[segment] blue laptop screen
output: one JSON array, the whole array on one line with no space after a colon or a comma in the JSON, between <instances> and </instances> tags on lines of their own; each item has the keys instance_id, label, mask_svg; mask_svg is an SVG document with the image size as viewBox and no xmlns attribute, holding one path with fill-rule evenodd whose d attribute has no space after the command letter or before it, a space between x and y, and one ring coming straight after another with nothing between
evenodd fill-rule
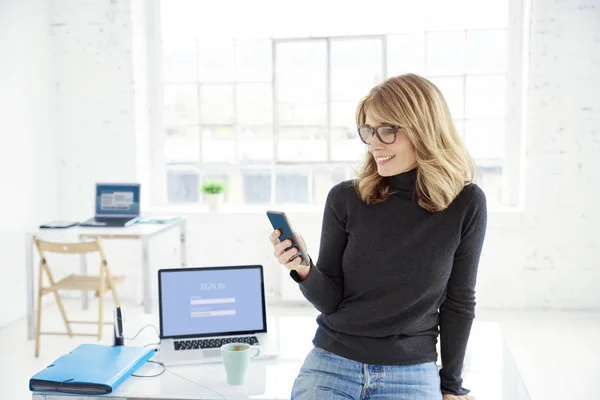
<instances>
[{"instance_id":1,"label":"blue laptop screen","mask_svg":"<svg viewBox=\"0 0 600 400\"><path fill-rule=\"evenodd\" d=\"M96 216L139 216L140 210L140 185L137 184L127 185L96 184Z\"/></svg>"},{"instance_id":2,"label":"blue laptop screen","mask_svg":"<svg viewBox=\"0 0 600 400\"><path fill-rule=\"evenodd\" d=\"M160 270L160 304L162 337L206 336L230 333L243 333L266 332L264 317L265 313L262 268L258 266L247 267L205 268L164 270Z\"/></svg>"}]
</instances>

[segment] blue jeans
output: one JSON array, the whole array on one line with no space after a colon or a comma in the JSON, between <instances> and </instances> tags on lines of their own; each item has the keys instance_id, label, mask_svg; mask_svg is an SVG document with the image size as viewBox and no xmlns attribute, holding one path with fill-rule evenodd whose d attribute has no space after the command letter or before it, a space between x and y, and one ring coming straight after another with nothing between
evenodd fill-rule
<instances>
[{"instance_id":1,"label":"blue jeans","mask_svg":"<svg viewBox=\"0 0 600 400\"><path fill-rule=\"evenodd\" d=\"M383 366L362 364L345 358L319 348L315 347L308 355L293 386L291 400L336 400L340 399L375 400L442 400L439 374L436 364L432 362L414 365L398 366Z\"/></svg>"}]
</instances>

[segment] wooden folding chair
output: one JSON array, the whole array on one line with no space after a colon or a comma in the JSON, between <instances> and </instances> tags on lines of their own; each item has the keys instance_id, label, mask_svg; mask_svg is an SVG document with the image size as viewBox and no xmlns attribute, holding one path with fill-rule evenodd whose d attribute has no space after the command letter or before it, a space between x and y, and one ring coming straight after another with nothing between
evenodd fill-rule
<instances>
[{"instance_id":1,"label":"wooden folding chair","mask_svg":"<svg viewBox=\"0 0 600 400\"><path fill-rule=\"evenodd\" d=\"M36 336L35 356L39 357L40 338L41 334L77 336L97 336L98 340L102 340L103 324L110 324L114 322L103 322L104 304L104 296L107 291L111 291L116 307L121 305L116 291L115 284L123 280L123 277L113 277L111 273L99 238L89 242L73 243L60 243L43 241L36 237L35 242L40 257L38 285ZM100 272L99 276L72 274L56 282L52 274L46 257L46 253L77 254L85 256L95 252L99 253L101 261ZM99 298L99 308L98 321L73 321L67 319L64 307L58 291L61 290L94 291ZM53 293L67 330L67 333L57 332L41 332L41 315L42 311L41 302L43 295ZM83 324L98 324L97 334L73 333L70 323ZM48 277L49 286L43 286L43 275Z\"/></svg>"}]
</instances>

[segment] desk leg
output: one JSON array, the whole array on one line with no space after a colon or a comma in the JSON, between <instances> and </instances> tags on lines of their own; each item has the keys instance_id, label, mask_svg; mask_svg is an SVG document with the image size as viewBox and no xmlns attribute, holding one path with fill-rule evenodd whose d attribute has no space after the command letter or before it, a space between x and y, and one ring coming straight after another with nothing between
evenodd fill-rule
<instances>
[{"instance_id":1,"label":"desk leg","mask_svg":"<svg viewBox=\"0 0 600 400\"><path fill-rule=\"evenodd\" d=\"M149 238L145 236L142 239L142 270L143 292L143 298L144 312L147 314L151 313L152 304L151 287L150 267L149 256Z\"/></svg>"},{"instance_id":2,"label":"desk leg","mask_svg":"<svg viewBox=\"0 0 600 400\"><path fill-rule=\"evenodd\" d=\"M27 334L28 340L32 340L34 337L34 311L35 313L34 307L35 297L33 255L33 245L34 235L28 233L26 236L26 268L27 290L27 296L26 300L27 308Z\"/></svg>"},{"instance_id":3,"label":"desk leg","mask_svg":"<svg viewBox=\"0 0 600 400\"><path fill-rule=\"evenodd\" d=\"M186 267L186 220L182 219L180 223L180 250L181 264L181 268Z\"/></svg>"},{"instance_id":4,"label":"desk leg","mask_svg":"<svg viewBox=\"0 0 600 400\"><path fill-rule=\"evenodd\" d=\"M80 254L79 258L80 268L81 274L84 276L88 276L87 259L85 254ZM81 294L82 308L83 310L87 310L89 306L88 296L88 292L86 291L82 291Z\"/></svg>"}]
</instances>

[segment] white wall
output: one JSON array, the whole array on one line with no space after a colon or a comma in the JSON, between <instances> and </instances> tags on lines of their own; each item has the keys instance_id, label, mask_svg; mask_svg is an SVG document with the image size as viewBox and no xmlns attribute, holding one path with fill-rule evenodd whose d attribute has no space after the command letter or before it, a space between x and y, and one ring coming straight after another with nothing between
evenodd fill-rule
<instances>
[{"instance_id":1,"label":"white wall","mask_svg":"<svg viewBox=\"0 0 600 400\"><path fill-rule=\"evenodd\" d=\"M17 1L13 0L0 0L0 180L2 187L0 202L2 221L0 225L0 253L1 257L0 302L0 327L25 314L25 270L24 237L26 231L34 229L39 222L57 219L56 160L56 151L50 127L51 122L49 105L51 91L49 62L50 58L49 30L46 0Z\"/></svg>"},{"instance_id":2,"label":"white wall","mask_svg":"<svg viewBox=\"0 0 600 400\"><path fill-rule=\"evenodd\" d=\"M479 281L480 304L494 306L573 308L600 308L600 265L597 251L600 235L600 213L597 203L600 193L600 64L600 9L597 2L580 0L558 1L534 0L531 16L528 103L528 133L526 151L527 161L525 203L525 213L518 220L491 226Z\"/></svg>"},{"instance_id":3,"label":"white wall","mask_svg":"<svg viewBox=\"0 0 600 400\"><path fill-rule=\"evenodd\" d=\"M82 219L93 215L93 196L96 181L134 181L138 180L136 148L137 140L134 121L135 114L132 51L132 13L130 1L79 1L75 0L61 1L53 0L50 9L50 36L52 52L52 82L56 89L53 107L55 131L58 145L60 162L58 171L60 200L59 209L61 217L69 219Z\"/></svg>"},{"instance_id":4,"label":"white wall","mask_svg":"<svg viewBox=\"0 0 600 400\"><path fill-rule=\"evenodd\" d=\"M600 88L600 11L583 0L555 1L535 0L531 9L528 100L527 161L524 213L490 214L488 234L479 274L478 303L480 307L504 307L600 308L600 271L594 246L598 242L600 215L594 200L598 198L600 171L600 98L597 94ZM143 180L145 154L135 154L144 122L135 120L145 113L136 108L135 89L144 74L144 66L133 61L141 41L130 21L139 19L129 0L82 2L71 0L52 3L50 15L52 57L52 82L55 89L54 126L59 146L59 208L61 218L83 219L92 214L93 183L98 180ZM284 293L288 299L298 299L297 290L273 259L266 237L270 229L263 211L227 214L190 213L188 227L188 263L202 265L215 264L260 263L265 264L269 294L280 294L280 278L285 282ZM107 250L115 269L132 273L139 270L139 244L112 242ZM312 253L316 256L321 217L318 212L290 213L296 229L304 233ZM177 266L178 246L159 247L158 238L151 257L153 268ZM124 297L138 293L130 278ZM168 239L177 242L174 232ZM15 262L21 261L16 253Z\"/></svg>"}]
</instances>

